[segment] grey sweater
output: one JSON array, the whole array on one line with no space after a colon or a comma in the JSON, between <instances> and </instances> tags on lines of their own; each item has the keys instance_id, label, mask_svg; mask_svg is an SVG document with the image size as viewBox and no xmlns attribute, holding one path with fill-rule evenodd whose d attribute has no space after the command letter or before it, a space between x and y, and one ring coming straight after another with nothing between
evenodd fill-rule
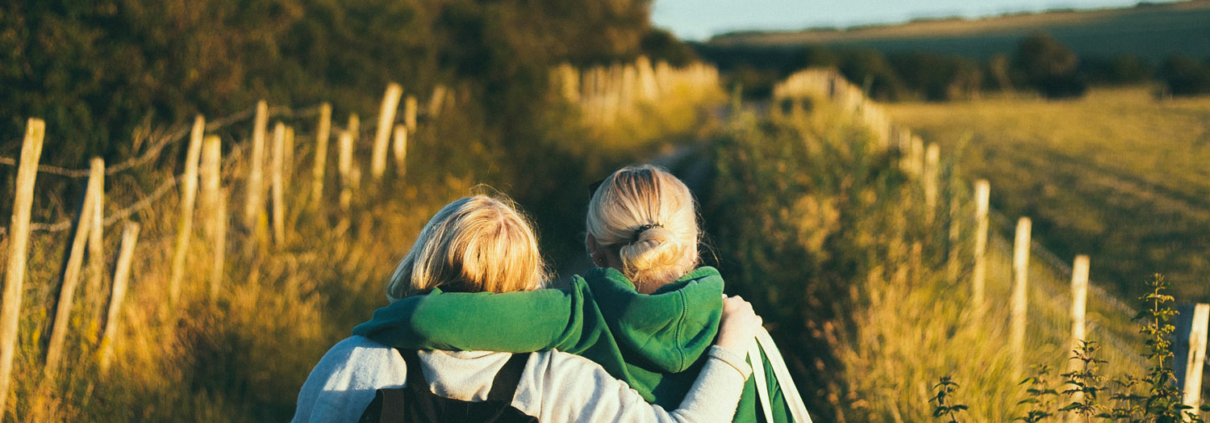
<instances>
[{"instance_id":1,"label":"grey sweater","mask_svg":"<svg viewBox=\"0 0 1210 423\"><path fill-rule=\"evenodd\" d=\"M668 411L644 401L640 395L625 383L612 377L599 365L582 357L556 351L530 353L511 405L544 423L596 422L726 423L731 421L741 394L743 382L751 371L741 354L714 346L695 383L677 410ZM396 388L404 386L408 369L397 351L360 336L353 336L342 341L329 350L313 370L301 389L293 422L356 422L379 388ZM507 353L474 351L463 352L423 351L419 354L422 371L431 391L438 395L466 401L485 401L495 376L511 355Z\"/></svg>"}]
</instances>

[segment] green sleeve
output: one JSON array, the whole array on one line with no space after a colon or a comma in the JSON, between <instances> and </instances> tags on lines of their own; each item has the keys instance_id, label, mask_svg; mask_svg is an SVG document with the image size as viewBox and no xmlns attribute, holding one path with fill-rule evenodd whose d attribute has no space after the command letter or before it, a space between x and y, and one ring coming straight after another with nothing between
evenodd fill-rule
<instances>
[{"instance_id":1,"label":"green sleeve","mask_svg":"<svg viewBox=\"0 0 1210 423\"><path fill-rule=\"evenodd\" d=\"M355 327L352 332L391 347L411 349L476 350L515 352L530 352L556 348L567 351L583 350L584 336L585 296L590 295L581 282L566 290L548 289L497 294L493 293L444 293L436 289L430 294L403 298L375 311L372 319Z\"/></svg>"}]
</instances>

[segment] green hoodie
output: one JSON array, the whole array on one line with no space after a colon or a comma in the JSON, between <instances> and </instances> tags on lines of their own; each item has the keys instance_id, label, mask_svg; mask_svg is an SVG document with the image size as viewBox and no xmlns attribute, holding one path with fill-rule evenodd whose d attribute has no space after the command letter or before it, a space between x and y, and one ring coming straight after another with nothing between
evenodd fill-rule
<instances>
[{"instance_id":1,"label":"green hoodie","mask_svg":"<svg viewBox=\"0 0 1210 423\"><path fill-rule=\"evenodd\" d=\"M626 382L648 401L670 410L677 407L695 380L717 333L721 312L722 277L713 267L701 267L649 295L640 294L625 276L612 268L594 268L574 278L568 290L543 290L497 294L489 293L443 293L438 289L427 295L405 298L377 310L371 320L356 327L354 333L396 348L422 349L506 351L515 353L554 349L583 356L599 364L613 376ZM754 377L746 382L734 422L764 422L756 397ZM790 422L789 413L768 361L764 360L765 373L770 385L770 397L775 423Z\"/></svg>"}]
</instances>

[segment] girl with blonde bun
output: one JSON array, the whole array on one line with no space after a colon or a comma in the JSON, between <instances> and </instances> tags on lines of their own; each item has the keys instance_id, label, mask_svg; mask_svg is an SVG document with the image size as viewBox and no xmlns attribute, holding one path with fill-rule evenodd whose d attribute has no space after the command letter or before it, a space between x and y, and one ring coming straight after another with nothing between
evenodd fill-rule
<instances>
[{"instance_id":1,"label":"girl with blonde bun","mask_svg":"<svg viewBox=\"0 0 1210 423\"><path fill-rule=\"evenodd\" d=\"M358 335L339 342L321 359L301 389L293 422L357 422L374 398L377 390L403 387L409 379L407 373L420 371L432 394L465 402L485 401L498 392L492 384L498 371L510 364L525 364L508 405L513 411L545 422L727 422L741 395L741 387L749 372L742 356L760 322L750 305L737 297L725 299L724 321L720 334L690 392L674 411L646 403L640 394L607 373L601 366L577 355L555 351L538 352L522 355L485 351L416 351L413 368L399 351ZM410 251L400 263L387 286L388 297L394 301L445 292L459 292L474 295L497 293L501 295L540 288L547 274L531 225L507 202L481 195L459 199L440 210L424 227Z\"/></svg>"},{"instance_id":2,"label":"girl with blonde bun","mask_svg":"<svg viewBox=\"0 0 1210 423\"><path fill-rule=\"evenodd\" d=\"M657 166L629 166L612 173L594 189L586 219L586 245L595 267L572 279L570 288L562 290L547 289L502 295L449 293L404 299L376 311L373 319L358 326L353 332L395 347L524 352L555 349L589 358L639 392L648 401L666 407L675 406L687 396L708 355L707 350L719 331L724 281L715 268L698 266L700 232L694 200L686 184ZM769 352L761 352L759 369L767 382L769 410L758 404L755 381L747 380L733 422L791 422L791 413L767 357Z\"/></svg>"}]
</instances>

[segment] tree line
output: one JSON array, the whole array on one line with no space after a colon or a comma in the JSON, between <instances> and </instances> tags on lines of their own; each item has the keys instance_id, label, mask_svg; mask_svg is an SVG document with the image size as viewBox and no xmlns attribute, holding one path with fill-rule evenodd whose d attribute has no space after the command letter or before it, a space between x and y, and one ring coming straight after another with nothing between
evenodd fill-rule
<instances>
[{"instance_id":1,"label":"tree line","mask_svg":"<svg viewBox=\"0 0 1210 423\"><path fill-rule=\"evenodd\" d=\"M1210 58L1202 60L1179 54L1171 55L1159 64L1132 54L1121 54L1113 56L1079 56L1070 48L1047 33L1038 33L1022 38L1013 52L998 53L984 62L960 55L923 51L885 53L872 48L814 45L782 47L726 46L698 43L692 45L701 57L716 64L732 84L740 84L749 97L768 97L774 83L795 71L810 67L835 67L848 79L862 85L869 96L880 101L901 101L910 100L943 101L974 98L986 92L1030 91L1047 98L1069 98L1082 96L1090 86L1126 86L1158 81L1159 94L1179 96L1210 94Z\"/></svg>"}]
</instances>

